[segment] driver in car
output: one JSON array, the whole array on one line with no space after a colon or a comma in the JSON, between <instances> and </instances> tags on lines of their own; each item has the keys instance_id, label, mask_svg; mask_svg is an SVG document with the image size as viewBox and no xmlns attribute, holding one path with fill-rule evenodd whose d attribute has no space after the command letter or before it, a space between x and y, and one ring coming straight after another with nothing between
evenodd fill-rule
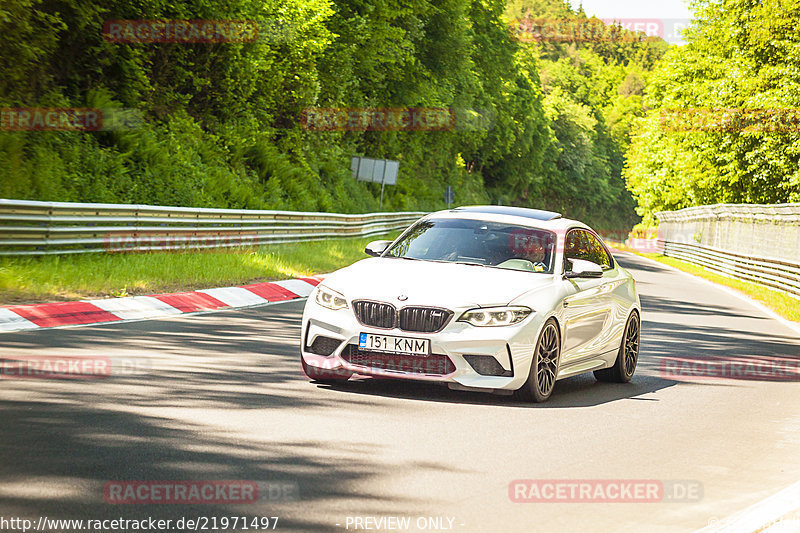
<instances>
[{"instance_id":1,"label":"driver in car","mask_svg":"<svg viewBox=\"0 0 800 533\"><path fill-rule=\"evenodd\" d=\"M533 264L534 270L537 272L542 272L547 270L545 262L545 249L541 242L537 239L531 239L526 245L524 249L524 257Z\"/></svg>"}]
</instances>

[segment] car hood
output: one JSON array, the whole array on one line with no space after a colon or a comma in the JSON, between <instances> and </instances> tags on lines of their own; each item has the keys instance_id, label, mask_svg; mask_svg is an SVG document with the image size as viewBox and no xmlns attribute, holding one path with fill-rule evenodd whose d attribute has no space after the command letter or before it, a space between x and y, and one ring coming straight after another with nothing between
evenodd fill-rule
<instances>
[{"instance_id":1,"label":"car hood","mask_svg":"<svg viewBox=\"0 0 800 533\"><path fill-rule=\"evenodd\" d=\"M349 300L364 299L389 302L399 306L414 305L423 305L453 308L475 306L505 305L524 293L551 283L553 279L552 275L452 263L406 260L394 258L368 258L333 273L325 278L323 285L341 293ZM400 295L406 296L407 300L398 300Z\"/></svg>"}]
</instances>

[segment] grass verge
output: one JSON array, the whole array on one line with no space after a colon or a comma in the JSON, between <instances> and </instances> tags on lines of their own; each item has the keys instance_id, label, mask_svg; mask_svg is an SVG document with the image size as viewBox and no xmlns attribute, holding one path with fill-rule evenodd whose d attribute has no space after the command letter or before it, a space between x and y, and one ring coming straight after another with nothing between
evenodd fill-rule
<instances>
[{"instance_id":1,"label":"grass verge","mask_svg":"<svg viewBox=\"0 0 800 533\"><path fill-rule=\"evenodd\" d=\"M688 273L738 291L751 298L761 303L786 319L795 322L800 322L800 301L788 294L753 283L724 276L708 270L701 266L656 253L642 253L621 243L609 242L609 245L617 249L650 258Z\"/></svg>"},{"instance_id":2,"label":"grass verge","mask_svg":"<svg viewBox=\"0 0 800 533\"><path fill-rule=\"evenodd\" d=\"M59 256L27 257L0 257L0 305L48 302L112 296L140 295L164 292L174 292L243 284L305 276L333 271L366 257L364 250L366 244L374 240L395 238L397 232L388 236L270 245L247 251L192 251L178 253L82 254Z\"/></svg>"}]
</instances>

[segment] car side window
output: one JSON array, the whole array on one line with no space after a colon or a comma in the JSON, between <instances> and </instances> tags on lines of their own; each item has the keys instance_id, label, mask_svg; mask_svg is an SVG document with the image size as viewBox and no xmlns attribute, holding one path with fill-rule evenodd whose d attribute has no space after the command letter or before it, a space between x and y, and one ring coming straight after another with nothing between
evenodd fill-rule
<instances>
[{"instance_id":1,"label":"car side window","mask_svg":"<svg viewBox=\"0 0 800 533\"><path fill-rule=\"evenodd\" d=\"M566 260L571 259L584 259L584 248L582 242L583 241L582 237L583 231L579 230L573 230L567 233L565 242L564 259L564 271L568 271L571 267L570 263Z\"/></svg>"},{"instance_id":2,"label":"car side window","mask_svg":"<svg viewBox=\"0 0 800 533\"><path fill-rule=\"evenodd\" d=\"M580 259L590 261L601 266L605 269L612 268L613 262L599 239L592 234L584 230L572 230L566 235L564 257L565 263L564 267L565 271L569 269L571 265L566 261L569 259Z\"/></svg>"},{"instance_id":3,"label":"car side window","mask_svg":"<svg viewBox=\"0 0 800 533\"><path fill-rule=\"evenodd\" d=\"M593 262L601 266L606 270L611 268L613 264L612 260L602 243L600 242L599 238L592 234L584 231L584 234L587 241L587 250L588 260Z\"/></svg>"}]
</instances>

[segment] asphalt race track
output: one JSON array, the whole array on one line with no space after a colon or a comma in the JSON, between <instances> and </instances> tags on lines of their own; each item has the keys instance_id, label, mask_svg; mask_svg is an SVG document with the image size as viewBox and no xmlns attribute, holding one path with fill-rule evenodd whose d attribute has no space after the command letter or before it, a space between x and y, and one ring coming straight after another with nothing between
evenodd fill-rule
<instances>
[{"instance_id":1,"label":"asphalt race track","mask_svg":"<svg viewBox=\"0 0 800 533\"><path fill-rule=\"evenodd\" d=\"M800 383L781 374L681 375L691 365L669 366L674 359L703 363L758 362L766 366L800 361L800 337L791 329L718 287L623 253L618 257L636 276L643 306L643 332L639 368L632 384L598 384L590 374L559 382L549 403L529 406L507 397L451 391L443 387L396 381L359 379L334 387L309 383L299 368L299 324L303 301L194 316L87 327L0 334L0 359L22 356L87 356L109 358L114 369L109 377L94 379L0 379L0 516L5 517L72 519L156 518L168 520L233 517L279 517L277 531L345 531L450 530L459 532L694 531L743 510L800 480ZM244 480L279 489L254 503L168 504L108 504L103 492L111 481ZM623 503L552 502L526 503L511 501L509 486L517 480L656 480L668 486L692 487L693 492L658 501ZM410 520L408 529L398 529L390 518Z\"/></svg>"}]
</instances>

